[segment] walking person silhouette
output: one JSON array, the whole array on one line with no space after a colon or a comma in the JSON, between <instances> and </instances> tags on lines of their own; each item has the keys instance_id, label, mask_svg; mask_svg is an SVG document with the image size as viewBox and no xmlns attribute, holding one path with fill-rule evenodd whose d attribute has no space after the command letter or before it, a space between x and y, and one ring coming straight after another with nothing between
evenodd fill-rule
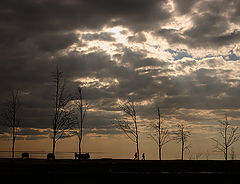
<instances>
[{"instance_id":1,"label":"walking person silhouette","mask_svg":"<svg viewBox=\"0 0 240 184\"><path fill-rule=\"evenodd\" d=\"M134 155L134 160L138 160L138 153L136 151Z\"/></svg>"}]
</instances>

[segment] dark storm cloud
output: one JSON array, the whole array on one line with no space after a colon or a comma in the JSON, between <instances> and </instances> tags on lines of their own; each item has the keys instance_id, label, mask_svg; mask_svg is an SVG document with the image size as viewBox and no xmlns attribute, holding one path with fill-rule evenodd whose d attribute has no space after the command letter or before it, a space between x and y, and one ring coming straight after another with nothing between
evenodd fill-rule
<instances>
[{"instance_id":1,"label":"dark storm cloud","mask_svg":"<svg viewBox=\"0 0 240 184\"><path fill-rule=\"evenodd\" d=\"M231 1L226 1L222 0L216 1L193 1L185 0L183 1L174 1L175 5L175 9L182 14L187 14L191 19L193 24L191 28L188 29L183 32L179 32L179 30L175 29L161 29L155 32L157 36L158 35L165 38L169 43L174 44L184 44L191 48L201 47L208 48L216 48L236 43L240 40L240 31L237 29L233 30L229 27L233 23L238 24L240 19L238 21L238 13L239 5L238 1L233 0Z\"/></svg>"},{"instance_id":2,"label":"dark storm cloud","mask_svg":"<svg viewBox=\"0 0 240 184\"><path fill-rule=\"evenodd\" d=\"M197 1L199 0L184 0L178 1L180 0L174 0L175 7L177 11L181 14L185 14L190 12L195 3L199 2Z\"/></svg>"},{"instance_id":3,"label":"dark storm cloud","mask_svg":"<svg viewBox=\"0 0 240 184\"><path fill-rule=\"evenodd\" d=\"M230 87L230 83L223 82L221 78L217 76L217 72L221 72L213 69L203 69L198 69L198 70L187 75L180 76L168 78L168 77L161 78L162 83L160 87L162 95L165 94L168 96L160 103L163 108L172 108L170 107L179 108L183 108L192 109L190 108L199 109L218 109L231 108L229 109L239 108L239 104L233 102L237 97L237 92L239 92L238 86L234 87ZM227 74L232 71L225 70L220 71ZM222 93L226 94L225 96L219 97Z\"/></svg>"},{"instance_id":4,"label":"dark storm cloud","mask_svg":"<svg viewBox=\"0 0 240 184\"><path fill-rule=\"evenodd\" d=\"M80 77L95 77L99 78L110 77L115 77L121 73L119 72L126 72L126 69L118 66L115 61L110 60L110 56L103 52L94 52L87 54L80 54L77 52L70 52L68 55L64 56L55 57L54 62L58 63L63 69L67 78L74 80Z\"/></svg>"},{"instance_id":5,"label":"dark storm cloud","mask_svg":"<svg viewBox=\"0 0 240 184\"><path fill-rule=\"evenodd\" d=\"M121 60L128 65L133 67L126 67L118 64L114 61L112 61L108 55L103 53L99 53L79 54L73 52L66 56L56 58L56 60L62 67L66 73L67 78L72 80L76 79L80 77L94 77L104 82L104 78L116 78L119 83L117 86L113 86L109 88L97 89L91 86L94 90L88 89L88 93L92 94L90 98L98 99L110 97L120 97L127 96L128 93L134 92L138 95L145 96L149 93L142 86L148 87L154 89L154 86L156 86L156 82L148 74L147 76L141 75L134 69L136 68L146 66L166 66L167 64L162 61L157 60L152 58L145 58L143 54L126 50L124 55L121 56Z\"/></svg>"},{"instance_id":6,"label":"dark storm cloud","mask_svg":"<svg viewBox=\"0 0 240 184\"><path fill-rule=\"evenodd\" d=\"M147 1L143 0L118 0L114 1L110 0L83 0L79 1L75 0L65 1L66 0L38 1L25 0L21 1L15 0L4 0L0 2L0 36L1 62L11 62L15 60L26 62L26 60L31 60L31 62L35 62L37 57L40 60L46 60L45 56L48 54L54 56L59 49L64 49L73 43L79 42L77 39L78 35L73 33L75 30L82 29L99 29L105 26L118 25L126 26L136 31L140 29L152 29L157 22L161 22L168 19L171 16L163 6L166 1L164 0L151 0ZM87 37L91 40L96 39L114 41L114 40L111 36L105 33L97 35L88 35Z\"/></svg>"},{"instance_id":7,"label":"dark storm cloud","mask_svg":"<svg viewBox=\"0 0 240 184\"><path fill-rule=\"evenodd\" d=\"M218 30L217 25L214 29L214 24L202 25L197 25L196 23L196 27L193 28L188 30L183 33L179 33L177 30L171 29L162 29L156 32L156 35L162 36L162 37L166 38L167 41L172 44L184 44L188 46L190 48L204 48L202 47L209 48L216 48L236 43L240 40L240 31L236 30L233 30L235 31L229 33L225 33L226 30L222 31L222 34L218 34L216 30ZM211 33L210 29L214 32ZM222 27L222 24L218 25ZM208 27L211 27L209 30Z\"/></svg>"},{"instance_id":8,"label":"dark storm cloud","mask_svg":"<svg viewBox=\"0 0 240 184\"><path fill-rule=\"evenodd\" d=\"M123 63L128 65L128 67L133 67L131 68L135 69L143 67L152 66L158 66L164 68L166 68L168 65L168 63L154 58L147 57L146 53L142 52L135 52L130 49L126 48L124 49L123 50L123 55L120 57L118 58L121 58L122 62Z\"/></svg>"},{"instance_id":9,"label":"dark storm cloud","mask_svg":"<svg viewBox=\"0 0 240 184\"><path fill-rule=\"evenodd\" d=\"M231 16L231 21L235 23L239 23L240 21L240 2L237 0L231 0L233 1L229 2L230 5L230 2L232 6L229 8L232 8L232 10L230 14Z\"/></svg>"},{"instance_id":10,"label":"dark storm cloud","mask_svg":"<svg viewBox=\"0 0 240 184\"><path fill-rule=\"evenodd\" d=\"M50 132L45 130L43 131L38 130L34 129L30 129L25 128L21 129L18 131L18 135L46 135L50 133Z\"/></svg>"},{"instance_id":11,"label":"dark storm cloud","mask_svg":"<svg viewBox=\"0 0 240 184\"><path fill-rule=\"evenodd\" d=\"M147 40L144 34L142 33L138 33L132 36L129 36L128 39L129 42L134 42L141 43L146 41Z\"/></svg>"},{"instance_id":12,"label":"dark storm cloud","mask_svg":"<svg viewBox=\"0 0 240 184\"><path fill-rule=\"evenodd\" d=\"M137 27L131 26L133 23L138 25L138 28L145 28L154 22L155 23L166 19L170 16L163 6L164 0L151 0L147 1L143 0L118 0L114 1L110 0L83 0L79 1L75 0L66 1L62 0L44 1L35 1L25 0L23 1L12 0L8 1L1 1L0 18L1 25L7 29L16 31L27 30L33 32L71 30L81 28L98 28L103 26L115 19L114 24L118 24L120 23L131 27L135 29Z\"/></svg>"},{"instance_id":13,"label":"dark storm cloud","mask_svg":"<svg viewBox=\"0 0 240 184\"><path fill-rule=\"evenodd\" d=\"M74 93L80 82L74 82L73 80L83 77L94 77L103 82L107 79L112 78L116 78L119 82L119 84L108 87L103 87L99 88L98 86L92 85L84 89L88 100L95 108L99 108L107 110L114 110L113 106L116 105L116 97L124 98L129 94L127 93L135 92L136 96L141 94L144 99L152 92L141 87L143 86L151 88L157 84L148 76L146 77L138 74L133 68L129 68L119 65L110 59L110 56L102 52L98 52L86 54L80 54L76 52L70 52L68 55L55 57L53 61L48 60L39 62L35 60L31 61L26 60L2 63L3 67L2 66L3 71L14 71L12 72L2 72L0 76L6 80L2 83L5 87L8 85L13 88L17 87L28 93L22 96L22 108L20 117L22 120L22 127L31 128L51 128L53 100L53 95L54 91L51 74L55 68L55 63L58 63L63 72L67 82L66 89L69 92ZM99 121L99 115L94 115L89 120L98 127L101 127L105 124L110 123L110 119L113 119L112 115L106 120ZM156 65L157 60L151 59L146 59L145 63ZM1 89L2 99L6 97L8 90L6 89ZM144 60L143 56L141 59Z\"/></svg>"},{"instance_id":14,"label":"dark storm cloud","mask_svg":"<svg viewBox=\"0 0 240 184\"><path fill-rule=\"evenodd\" d=\"M170 43L173 44L178 43L185 44L186 41L182 34L179 34L177 30L173 29L167 29L163 28L163 29L156 31L155 34L156 35L163 37Z\"/></svg>"},{"instance_id":15,"label":"dark storm cloud","mask_svg":"<svg viewBox=\"0 0 240 184\"><path fill-rule=\"evenodd\" d=\"M159 26L171 20L172 15L166 6L167 0L71 0L67 1L61 0L45 1L21 0L0 1L0 77L1 83L0 96L2 101L6 98L9 89L18 88L23 91L22 100L22 108L20 117L22 121L21 127L25 127L20 133L30 139L41 139L47 132L28 128L51 128L52 122L52 114L54 87L53 89L51 72L53 72L57 62L64 73L67 83L66 88L67 92L75 92L78 85L85 83L84 92L91 107L97 111L88 112L86 119L90 133L95 129L99 129L98 133L106 133L105 130L111 129L112 133L117 133L111 122L120 115L114 112L118 111L117 102L118 98L124 99L130 94L137 102L153 100L153 105L168 109L181 108L207 108L239 108L236 100L240 92L238 79L233 82L238 84L234 87L230 85L232 79L224 80L218 76L218 72L231 74L232 70L217 71L213 69L218 61L213 59L209 64L209 68L200 68L195 71L191 69L188 74L183 72L187 68L196 67L198 63L185 51L175 57L176 63L172 63L148 56L148 51L137 50L115 42L119 52L113 57L103 51L93 49L91 52L71 51L60 53L74 43L81 47L83 43L93 41L107 41L112 42L116 41L112 33L102 31L103 27L118 25L131 29L132 35L127 35L128 31L124 31L128 42L142 43L147 40L145 33L152 30L156 35L166 38L169 43L176 44L181 43L193 47L217 47L227 45L239 41L239 30L229 30L231 22L235 23L239 21L239 1L232 1L236 7L225 1L209 2L209 6L198 1L174 1L178 15L190 16L194 26L181 33L176 29L159 28ZM151 118L146 108L151 106L147 105L139 109L139 116ZM97 79L91 82L81 82L76 79L85 77ZM96 31L92 33L75 33L78 29ZM232 7L232 11L226 16L222 12L229 12L222 7ZM193 60L179 61L184 54ZM194 8L201 10L202 14L192 13ZM226 95L219 100L218 96L225 92ZM221 8L220 2L224 3ZM114 61L117 57L118 62Z\"/></svg>"},{"instance_id":16,"label":"dark storm cloud","mask_svg":"<svg viewBox=\"0 0 240 184\"><path fill-rule=\"evenodd\" d=\"M103 129L114 128L114 120L118 115L110 111L111 112L104 111L106 112L102 111L103 112L99 111L95 112L94 111L92 112L87 112L87 116L86 116L88 119L87 123L88 122L85 126L87 129L95 129L93 128ZM102 118L99 118L100 117Z\"/></svg>"},{"instance_id":17,"label":"dark storm cloud","mask_svg":"<svg viewBox=\"0 0 240 184\"><path fill-rule=\"evenodd\" d=\"M204 46L215 47L219 47L237 42L240 38L240 32L236 30L228 33L229 25L229 23L226 17L217 14L205 13L204 15L200 15L194 16L192 17L194 24L194 26L190 29L185 31L183 34L185 36L186 40L185 42L191 47Z\"/></svg>"},{"instance_id":18,"label":"dark storm cloud","mask_svg":"<svg viewBox=\"0 0 240 184\"><path fill-rule=\"evenodd\" d=\"M35 129L27 128L22 128L18 130L17 135L17 140L32 140L47 139L45 138L49 137L50 131L48 130ZM0 136L0 139L11 139L11 136L9 135L3 135L5 136Z\"/></svg>"},{"instance_id":19,"label":"dark storm cloud","mask_svg":"<svg viewBox=\"0 0 240 184\"><path fill-rule=\"evenodd\" d=\"M94 83L87 87L84 87L84 92L89 103L93 108L100 109L107 112L97 113L92 112L87 116L89 129L98 128L104 128L102 129L112 128L112 121L119 116L111 112L119 110L116 106L118 97L124 99L131 93L134 100L140 102L144 100L154 99L155 106L160 105L163 109L180 108L192 109L190 108L211 109L230 108L234 109L239 107L235 100L239 93L238 86L234 87L230 87L230 81L224 81L216 75L219 73L231 74L232 70L218 70L202 68L185 75L169 76L168 72L174 72L169 68L173 67L169 63L152 58L148 58L144 53L133 51L126 49L123 55L120 57L124 64L131 67L122 66L111 60L110 56L102 52L98 52L86 54L82 54L75 52L71 52L67 55L63 56L59 56L54 59L54 63L57 62L62 69L67 81L67 90L73 94L80 82L74 80L83 77L93 77L98 79L103 82L109 78L117 78L118 84L111 85L108 87L100 87ZM21 115L23 122L21 126L28 128L50 128L52 119L52 98L53 90L51 72L54 71L55 65L47 62L41 62L34 66L27 62L23 62L16 71L16 75L10 74L4 76L7 81L12 80L12 85L22 84L29 93L23 97L23 107ZM188 67L193 67L197 65L197 61L191 60L179 61L176 69L182 71ZM147 115L149 110L145 107L139 110L139 115L151 119L150 115ZM207 62L213 67L219 62L212 59ZM165 72L164 76L153 78L152 75L157 74L162 74ZM134 70L143 67L153 67L152 69L139 70ZM226 97L217 98L221 93L226 93ZM26 76L17 78L18 74L20 76L27 70ZM11 62L8 67L13 68ZM32 66L27 68L23 66ZM154 67L160 67L155 70Z\"/></svg>"},{"instance_id":20,"label":"dark storm cloud","mask_svg":"<svg viewBox=\"0 0 240 184\"><path fill-rule=\"evenodd\" d=\"M0 70L1 83L3 87L0 92L6 96L8 89L15 88L22 88L27 91L32 92L25 98L27 106L35 106L30 103L36 103L42 107L46 107L49 103L49 98L44 94L49 94L49 82L50 74L54 67L49 63L53 62L48 58L57 56L58 51L66 48L72 44L80 42L78 39L78 34L73 33L77 29L97 29L108 25L123 25L128 26L135 30L142 29L151 29L153 24L166 20L170 17L169 12L163 6L166 1L162 0L151 0L147 1L143 0L119 0L115 1L107 0L84 0L78 1L74 0L66 1L62 0L50 1L34 1L26 0L20 1L14 0L0 1L0 37L1 41L0 46L1 51ZM130 71L125 68L118 67L109 60L109 56L94 53L89 55L75 58L70 54L66 57L61 58L57 57L60 63L66 60L66 64L63 66L67 76L70 79L87 76L106 77L117 77L123 73L127 73L126 76L130 75ZM99 34L85 35L85 39L90 39L114 41L110 34L104 33Z\"/></svg>"},{"instance_id":21,"label":"dark storm cloud","mask_svg":"<svg viewBox=\"0 0 240 184\"><path fill-rule=\"evenodd\" d=\"M53 33L55 34L52 33L48 34L42 34L35 38L35 42L36 44L39 48L40 49L44 51L49 51L49 52L53 51L57 51L63 49L64 49L69 46L78 41L78 39L77 35L73 34L74 33L67 34Z\"/></svg>"}]
</instances>

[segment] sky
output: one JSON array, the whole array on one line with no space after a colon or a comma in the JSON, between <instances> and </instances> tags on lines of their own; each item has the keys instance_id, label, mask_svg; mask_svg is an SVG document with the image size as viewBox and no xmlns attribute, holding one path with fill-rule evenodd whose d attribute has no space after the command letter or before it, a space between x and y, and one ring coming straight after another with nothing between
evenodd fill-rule
<instances>
[{"instance_id":1,"label":"sky","mask_svg":"<svg viewBox=\"0 0 240 184\"><path fill-rule=\"evenodd\" d=\"M236 0L20 0L0 0L0 80L1 84L0 93L0 101L3 102L8 97L10 89L20 89L22 105L20 116L21 122L18 139L16 145L16 150L33 150L51 151L51 143L50 134L52 125L53 101L54 90L51 74L55 69L57 63L63 72L67 85L66 90L70 93L75 93L78 86L82 86L84 94L89 105L89 109L86 115L83 144L83 152L101 152L100 157L97 153L94 157L132 158L135 151L135 146L116 125L114 122L124 117L118 104L129 96L135 101L140 134L140 153L145 152L147 159L157 159L157 146L149 135L153 133L150 124L157 121L157 107L160 107L165 125L169 128L170 132L174 132L177 123L182 122L191 130L191 136L188 141L192 148L186 157L193 158L199 153L207 155L211 158L223 158L222 154L214 152L214 142L210 139L217 136L218 120L224 120L225 112L228 112L228 120L235 126L240 126L240 104L239 100L240 88L240 1ZM77 151L77 137L70 137L57 142L57 151ZM172 141L164 148L163 159L175 159L180 158L180 145ZM7 128L1 125L0 136L0 150L10 150L12 145ZM235 143L234 151L239 159L240 155L239 143Z\"/></svg>"}]
</instances>

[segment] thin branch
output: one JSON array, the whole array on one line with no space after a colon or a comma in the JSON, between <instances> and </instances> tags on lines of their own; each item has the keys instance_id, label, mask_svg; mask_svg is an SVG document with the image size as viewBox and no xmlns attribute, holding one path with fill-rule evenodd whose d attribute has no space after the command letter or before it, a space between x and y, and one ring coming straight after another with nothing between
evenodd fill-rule
<instances>
[{"instance_id":1,"label":"thin branch","mask_svg":"<svg viewBox=\"0 0 240 184\"><path fill-rule=\"evenodd\" d=\"M122 120L123 121L118 121L118 126L122 131L123 129L123 131L127 136L130 140L136 143L136 134L135 132L129 125L126 121ZM130 135L134 136L134 137L133 139Z\"/></svg>"}]
</instances>

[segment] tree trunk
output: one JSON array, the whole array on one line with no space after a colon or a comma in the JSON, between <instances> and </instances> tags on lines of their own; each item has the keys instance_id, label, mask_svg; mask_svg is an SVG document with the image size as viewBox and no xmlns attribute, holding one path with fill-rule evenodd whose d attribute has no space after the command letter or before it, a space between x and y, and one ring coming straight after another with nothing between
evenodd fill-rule
<instances>
[{"instance_id":1,"label":"tree trunk","mask_svg":"<svg viewBox=\"0 0 240 184\"><path fill-rule=\"evenodd\" d=\"M225 160L229 159L228 158L228 147L226 145L225 152Z\"/></svg>"},{"instance_id":2,"label":"tree trunk","mask_svg":"<svg viewBox=\"0 0 240 184\"><path fill-rule=\"evenodd\" d=\"M181 160L185 159L184 158L184 141L182 141L182 145L181 156Z\"/></svg>"},{"instance_id":3,"label":"tree trunk","mask_svg":"<svg viewBox=\"0 0 240 184\"><path fill-rule=\"evenodd\" d=\"M227 134L228 124L229 126L227 119L227 111L226 114L226 120L224 132L225 133L224 136L225 140L224 138L225 152L225 160L227 160L227 158L228 152L227 154L228 150L228 145L227 141L228 143L227 138Z\"/></svg>"},{"instance_id":4,"label":"tree trunk","mask_svg":"<svg viewBox=\"0 0 240 184\"><path fill-rule=\"evenodd\" d=\"M158 140L159 154L159 160L161 160L161 118L160 109L158 106Z\"/></svg>"},{"instance_id":5,"label":"tree trunk","mask_svg":"<svg viewBox=\"0 0 240 184\"><path fill-rule=\"evenodd\" d=\"M139 156L140 152L139 154L139 148L138 135L137 135L136 139L137 153L137 158L139 161Z\"/></svg>"},{"instance_id":6,"label":"tree trunk","mask_svg":"<svg viewBox=\"0 0 240 184\"><path fill-rule=\"evenodd\" d=\"M53 137L53 141L52 154L55 155L55 151L56 139L56 134L54 129Z\"/></svg>"},{"instance_id":7,"label":"tree trunk","mask_svg":"<svg viewBox=\"0 0 240 184\"><path fill-rule=\"evenodd\" d=\"M16 158L15 157L15 135L13 135L12 149L12 159Z\"/></svg>"},{"instance_id":8,"label":"tree trunk","mask_svg":"<svg viewBox=\"0 0 240 184\"><path fill-rule=\"evenodd\" d=\"M60 109L59 104L59 92L60 94L59 89L60 91L59 87L60 88L59 84L60 86L59 82L60 84L60 74L58 66L57 65L56 71L57 69L56 74L56 84L55 99L55 111L54 115L53 130L53 147L52 154L55 155L55 150L56 140L56 136L58 117L59 107Z\"/></svg>"},{"instance_id":9,"label":"tree trunk","mask_svg":"<svg viewBox=\"0 0 240 184\"><path fill-rule=\"evenodd\" d=\"M81 154L81 139L79 137L79 142L78 146L79 154Z\"/></svg>"},{"instance_id":10,"label":"tree trunk","mask_svg":"<svg viewBox=\"0 0 240 184\"><path fill-rule=\"evenodd\" d=\"M80 104L79 103L80 113L80 125L78 134L79 142L79 146L78 144L79 149L79 153L80 155L82 151L81 148L81 144L83 136L83 124L85 113L86 108L84 111L83 102L83 97L82 88L79 87L78 89Z\"/></svg>"},{"instance_id":11,"label":"tree trunk","mask_svg":"<svg viewBox=\"0 0 240 184\"><path fill-rule=\"evenodd\" d=\"M17 95L16 97L13 93L13 103L14 101L13 106L13 119L12 134L13 139L12 148L12 159L16 158L15 157L15 144L16 136L17 130L16 132L17 127L16 120L17 120L16 113L17 99Z\"/></svg>"},{"instance_id":12,"label":"tree trunk","mask_svg":"<svg viewBox=\"0 0 240 184\"><path fill-rule=\"evenodd\" d=\"M161 146L159 144L159 160L163 159L161 157Z\"/></svg>"},{"instance_id":13,"label":"tree trunk","mask_svg":"<svg viewBox=\"0 0 240 184\"><path fill-rule=\"evenodd\" d=\"M81 104L81 115L80 113L81 117L81 121L80 124L81 122L80 126L80 130L79 143L79 154L81 154L81 144L83 136L83 116L82 105L82 101Z\"/></svg>"},{"instance_id":14,"label":"tree trunk","mask_svg":"<svg viewBox=\"0 0 240 184\"><path fill-rule=\"evenodd\" d=\"M140 155L139 150L139 144L138 131L137 127L136 116L134 121L135 125L136 137L136 142L137 156L138 161L139 159L139 153Z\"/></svg>"}]
</instances>

